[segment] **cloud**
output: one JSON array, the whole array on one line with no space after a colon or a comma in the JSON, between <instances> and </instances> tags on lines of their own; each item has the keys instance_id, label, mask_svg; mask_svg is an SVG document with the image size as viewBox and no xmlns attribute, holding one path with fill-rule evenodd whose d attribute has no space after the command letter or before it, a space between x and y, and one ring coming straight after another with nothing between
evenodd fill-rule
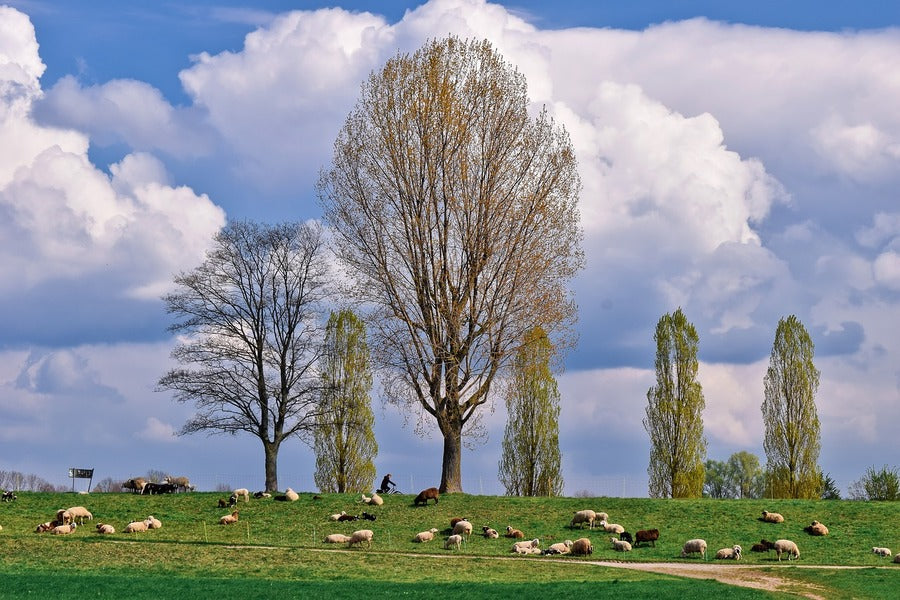
<instances>
[{"instance_id":1,"label":"cloud","mask_svg":"<svg viewBox=\"0 0 900 600\"><path fill-rule=\"evenodd\" d=\"M137 437L147 441L169 443L174 442L175 436L175 430L173 426L167 423L161 421L155 417L147 417L145 427L140 431L136 433Z\"/></svg>"}]
</instances>

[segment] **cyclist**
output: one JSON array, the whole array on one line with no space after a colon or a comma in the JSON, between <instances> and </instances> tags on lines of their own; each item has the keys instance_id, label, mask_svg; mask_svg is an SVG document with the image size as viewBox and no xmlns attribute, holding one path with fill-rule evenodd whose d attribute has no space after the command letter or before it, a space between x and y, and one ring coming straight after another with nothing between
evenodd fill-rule
<instances>
[{"instance_id":1,"label":"cyclist","mask_svg":"<svg viewBox=\"0 0 900 600\"><path fill-rule=\"evenodd\" d=\"M378 491L381 493L390 493L391 489L396 487L396 484L390 479L392 474L388 473L382 480L380 487Z\"/></svg>"}]
</instances>

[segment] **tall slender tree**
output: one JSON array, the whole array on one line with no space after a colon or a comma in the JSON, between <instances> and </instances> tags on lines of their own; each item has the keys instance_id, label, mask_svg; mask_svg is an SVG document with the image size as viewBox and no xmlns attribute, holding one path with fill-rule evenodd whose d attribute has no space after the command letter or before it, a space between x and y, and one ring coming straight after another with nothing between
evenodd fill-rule
<instances>
[{"instance_id":1,"label":"tall slender tree","mask_svg":"<svg viewBox=\"0 0 900 600\"><path fill-rule=\"evenodd\" d=\"M648 389L646 414L643 424L650 437L649 490L651 497L701 497L704 483L704 461L706 457L706 443L703 433L702 413L705 403L701 385L697 380L699 339L695 329L679 308L672 314L663 315L658 322L654 336L657 346L655 365L656 371L656 385Z\"/></svg>"},{"instance_id":2,"label":"tall slender tree","mask_svg":"<svg viewBox=\"0 0 900 600\"><path fill-rule=\"evenodd\" d=\"M525 342L518 352L513 368L512 378L506 389L506 404L508 416L499 464L499 477L505 488L507 495L530 496L548 496L561 494L563 485L559 444L559 432L560 394L550 366L553 347L545 332L539 326L526 334Z\"/></svg>"},{"instance_id":3,"label":"tall slender tree","mask_svg":"<svg viewBox=\"0 0 900 600\"><path fill-rule=\"evenodd\" d=\"M314 439L316 458L315 482L320 491L341 493L371 491L375 475L374 459L378 450L373 430L374 418L369 394L372 384L372 378L364 323L351 311L345 309L331 315L328 321L321 363L322 389L321 405L317 417Z\"/></svg>"},{"instance_id":4,"label":"tall slender tree","mask_svg":"<svg viewBox=\"0 0 900 600\"><path fill-rule=\"evenodd\" d=\"M765 431L764 444L767 460L767 494L773 497L800 498L820 498L822 490L822 477L818 462L820 447L820 429L815 399L819 383L819 373L814 364L814 345L805 328L796 316L792 315L779 321L764 383L764 401L762 405L762 414Z\"/></svg>"},{"instance_id":5,"label":"tall slender tree","mask_svg":"<svg viewBox=\"0 0 900 600\"><path fill-rule=\"evenodd\" d=\"M354 281L350 292L373 311L367 318L373 357L384 375L386 400L423 417L419 422L437 426L444 439L440 491L460 492L463 438L477 423L496 376L508 369L527 331L539 325L562 348L577 314L567 284L584 263L577 201L580 185L575 156L568 134L543 111L531 117L525 79L486 41L466 41L450 37L429 42L414 54L398 54L363 84L361 95L335 142L332 168L323 173L318 186L327 222L332 226L338 254Z\"/></svg>"}]
</instances>

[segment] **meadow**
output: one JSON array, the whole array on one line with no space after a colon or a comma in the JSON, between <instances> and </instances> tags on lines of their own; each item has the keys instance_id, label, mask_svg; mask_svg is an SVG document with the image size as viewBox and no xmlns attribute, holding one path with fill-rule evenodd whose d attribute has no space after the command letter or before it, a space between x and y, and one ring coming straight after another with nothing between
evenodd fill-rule
<instances>
[{"instance_id":1,"label":"meadow","mask_svg":"<svg viewBox=\"0 0 900 600\"><path fill-rule=\"evenodd\" d=\"M873 545L900 550L900 503L843 501L745 500L676 500L608 498L521 498L461 494L443 495L438 505L413 507L411 495L386 496L383 507L361 505L359 495L303 493L295 503L253 498L238 504L239 522L222 526L217 521L231 510L217 507L226 494L201 492L148 496L119 493L20 493L16 502L0 503L0 599L31 596L156 597L168 590L200 598L266 598L283 593L320 594L335 597L383 594L423 597L437 592L464 593L475 598L526 595L547 598L566 597L589 590L592 598L626 594L638 597L697 598L726 593L728 598L766 598L793 597L788 586L776 593L730 586L708 579L695 579L626 570L596 563L600 561L695 564L700 557L680 558L683 541L699 536L709 543L711 566L726 565L711 558L717 548L740 544L746 553L740 563L798 584L814 582L824 597L888 598L900 594L900 566L870 552ZM541 541L542 548L556 541L586 537L593 541L594 553L586 557L517 556L510 553L510 539L489 540L477 535L484 524L503 532L508 524ZM654 527L661 531L657 546L643 545L626 554L613 551L608 533L569 527L573 512L585 508L606 512L629 531ZM67 537L33 533L37 524L53 519L58 508L85 505L95 517ZM794 539L802 551L799 561L778 564L774 552L754 553L748 549L761 539ZM451 517L468 517L476 531L459 552L442 549ZM321 543L326 533L351 533L359 528L375 531L371 549ZM162 529L132 534L121 533L127 522L151 515L163 521ZM376 515L377 521L329 522L331 513L361 514L363 510ZM831 529L827 537L811 537L802 529L816 518ZM415 533L435 527L441 531L432 543L412 543ZM781 512L787 520L781 525L757 520L763 510ZM96 533L96 522L111 523L118 533L103 536Z\"/></svg>"}]
</instances>

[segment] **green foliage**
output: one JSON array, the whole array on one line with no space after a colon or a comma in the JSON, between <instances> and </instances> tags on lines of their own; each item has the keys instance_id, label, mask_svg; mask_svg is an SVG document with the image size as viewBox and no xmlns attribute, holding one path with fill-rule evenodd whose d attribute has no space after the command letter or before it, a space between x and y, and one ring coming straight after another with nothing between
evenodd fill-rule
<instances>
[{"instance_id":1,"label":"green foliage","mask_svg":"<svg viewBox=\"0 0 900 600\"><path fill-rule=\"evenodd\" d=\"M372 385L372 379L364 323L351 310L342 310L331 314L326 329L325 342L321 362L322 392L320 409L317 414L314 438L314 448L316 455L316 469L313 480L322 492L365 492L371 490L375 474L374 458L378 450L373 430L374 420L369 393Z\"/></svg>"},{"instance_id":2,"label":"green foliage","mask_svg":"<svg viewBox=\"0 0 900 600\"><path fill-rule=\"evenodd\" d=\"M706 477L703 496L713 498L759 498L763 496L765 484L765 478L758 459L754 454L744 451L731 454L727 462L707 460L705 464L706 470Z\"/></svg>"},{"instance_id":3,"label":"green foliage","mask_svg":"<svg viewBox=\"0 0 900 600\"><path fill-rule=\"evenodd\" d=\"M550 360L554 349L544 330L538 327L528 333L514 363L512 380L506 390L507 421L499 466L499 477L508 495L541 496L559 496L563 487L559 446L559 430L560 396L556 381L550 369Z\"/></svg>"},{"instance_id":4,"label":"green foliage","mask_svg":"<svg viewBox=\"0 0 900 600\"><path fill-rule=\"evenodd\" d=\"M656 371L656 385L650 388L647 394L648 404L643 424L650 437L649 489L651 497L693 498L701 496L704 482L704 462L706 455L706 443L703 433L702 413L705 403L701 385L697 380L699 339L695 329L679 307L674 314L663 315L658 322L654 336L657 346L655 365Z\"/></svg>"},{"instance_id":5,"label":"green foliage","mask_svg":"<svg viewBox=\"0 0 900 600\"><path fill-rule=\"evenodd\" d=\"M736 491L733 482L732 475L728 463L710 459L705 462L705 479L703 491L703 497L722 499L735 497Z\"/></svg>"},{"instance_id":6,"label":"green foliage","mask_svg":"<svg viewBox=\"0 0 900 600\"><path fill-rule=\"evenodd\" d=\"M874 467L869 467L862 478L851 484L849 491L850 498L856 500L891 501L900 500L900 473L897 468L890 468L886 465L877 471Z\"/></svg>"},{"instance_id":7,"label":"green foliage","mask_svg":"<svg viewBox=\"0 0 900 600\"><path fill-rule=\"evenodd\" d=\"M828 474L823 473L821 476L822 482L822 491L821 498L824 500L840 500L841 498L840 492L834 479Z\"/></svg>"},{"instance_id":8,"label":"green foliage","mask_svg":"<svg viewBox=\"0 0 900 600\"><path fill-rule=\"evenodd\" d=\"M765 396L762 409L765 430L764 447L767 458L767 495L776 498L820 498L822 489L821 471L817 463L820 449L820 427L814 398L819 384L819 373L814 364L814 345L804 326L792 315L779 321L764 383Z\"/></svg>"}]
</instances>

